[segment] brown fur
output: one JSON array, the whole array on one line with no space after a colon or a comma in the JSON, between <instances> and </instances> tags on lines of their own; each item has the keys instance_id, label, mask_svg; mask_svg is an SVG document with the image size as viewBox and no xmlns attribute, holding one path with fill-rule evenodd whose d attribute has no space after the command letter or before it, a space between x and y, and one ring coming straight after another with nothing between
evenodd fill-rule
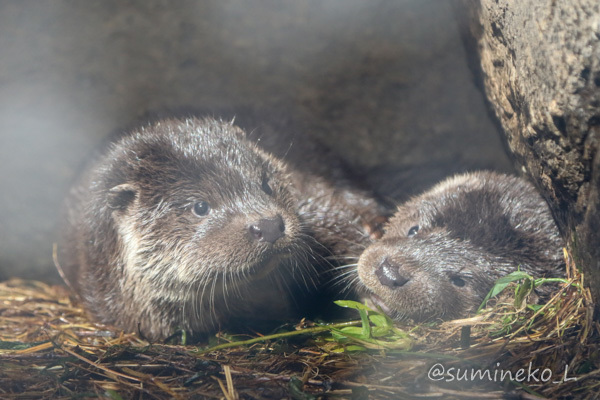
<instances>
[{"instance_id":1,"label":"brown fur","mask_svg":"<svg viewBox=\"0 0 600 400\"><path fill-rule=\"evenodd\" d=\"M374 302L392 316L400 319L408 317L416 320L463 317L479 306L496 279L520 268L536 277L549 276L561 276L564 272L562 254L562 242L547 205L531 184L520 178L488 172L475 172L456 176L443 181L428 191L402 204L390 220L380 241L375 242L361 255L358 266L358 275Z\"/></svg>"},{"instance_id":2,"label":"brown fur","mask_svg":"<svg viewBox=\"0 0 600 400\"><path fill-rule=\"evenodd\" d=\"M58 260L66 281L80 296L84 304L99 321L115 324L130 331L140 330L148 339L164 338L180 328L193 333L205 333L246 320L279 319L289 317L294 309L294 294L300 286L311 286L320 278L312 269L327 255L349 252L366 238L360 213L374 214L378 204L361 191L346 190L330 184L325 178L305 176L251 142L240 129L230 124L208 119L163 120L139 129L117 141L86 170L67 198L61 239L58 246ZM329 231L338 224L348 235L335 235ZM203 202L210 206L206 215L199 215ZM349 243L338 248L335 243Z\"/></svg>"}]
</instances>

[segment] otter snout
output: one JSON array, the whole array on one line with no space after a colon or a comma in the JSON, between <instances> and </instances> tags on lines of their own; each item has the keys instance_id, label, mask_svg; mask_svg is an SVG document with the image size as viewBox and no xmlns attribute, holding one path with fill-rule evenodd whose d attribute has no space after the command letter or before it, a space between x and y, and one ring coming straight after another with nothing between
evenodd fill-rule
<instances>
[{"instance_id":1,"label":"otter snout","mask_svg":"<svg viewBox=\"0 0 600 400\"><path fill-rule=\"evenodd\" d=\"M400 273L400 265L389 260L386 256L379 265L375 271L375 274L382 285L392 288L392 289L404 286L410 279Z\"/></svg>"},{"instance_id":2,"label":"otter snout","mask_svg":"<svg viewBox=\"0 0 600 400\"><path fill-rule=\"evenodd\" d=\"M253 223L249 224L248 229L251 238L257 241L270 243L272 244L285 235L285 225L283 219L280 215L270 218L263 218Z\"/></svg>"}]
</instances>

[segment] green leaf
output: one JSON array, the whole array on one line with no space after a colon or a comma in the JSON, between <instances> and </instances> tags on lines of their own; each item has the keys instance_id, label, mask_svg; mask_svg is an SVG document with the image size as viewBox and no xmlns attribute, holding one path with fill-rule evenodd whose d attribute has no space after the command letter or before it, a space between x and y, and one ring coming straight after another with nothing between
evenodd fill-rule
<instances>
[{"instance_id":1,"label":"green leaf","mask_svg":"<svg viewBox=\"0 0 600 400\"><path fill-rule=\"evenodd\" d=\"M384 315L378 313L374 313L370 315L369 314L369 319L375 326L380 327L390 327L394 324L393 323L390 318Z\"/></svg>"},{"instance_id":2,"label":"green leaf","mask_svg":"<svg viewBox=\"0 0 600 400\"><path fill-rule=\"evenodd\" d=\"M515 298L514 302L515 308L519 309L521 306L525 298L533 289L533 280L531 279L524 279L523 283L518 286L516 291Z\"/></svg>"},{"instance_id":3,"label":"green leaf","mask_svg":"<svg viewBox=\"0 0 600 400\"><path fill-rule=\"evenodd\" d=\"M372 309L366 305L355 301L347 300L339 300L334 303L342 307L356 309L359 313L361 317L361 326L344 327L337 329L331 329L332 338L338 342L345 345L344 348L349 349L348 343L354 342L355 344L352 351L365 351L371 349L375 350L388 349L399 349L406 350L411 348L414 340L406 333L394 326L393 320L386 315Z\"/></svg>"},{"instance_id":4,"label":"green leaf","mask_svg":"<svg viewBox=\"0 0 600 400\"><path fill-rule=\"evenodd\" d=\"M105 393L110 399L115 400L123 400L123 399L117 391L110 389L105 392Z\"/></svg>"},{"instance_id":5,"label":"green leaf","mask_svg":"<svg viewBox=\"0 0 600 400\"><path fill-rule=\"evenodd\" d=\"M496 296L500 293L512 282L518 281L523 279L534 280L529 274L519 270L511 273L498 279L490 291L486 296L477 311L478 312L483 308L489 299Z\"/></svg>"},{"instance_id":6,"label":"green leaf","mask_svg":"<svg viewBox=\"0 0 600 400\"><path fill-rule=\"evenodd\" d=\"M346 345L345 347L344 345L344 350L350 352L363 352L367 350L364 346L356 345Z\"/></svg>"},{"instance_id":7,"label":"green leaf","mask_svg":"<svg viewBox=\"0 0 600 400\"><path fill-rule=\"evenodd\" d=\"M366 310L362 309L358 309L361 318L362 324L362 336L366 338L370 338L371 336L371 327L369 321L368 315Z\"/></svg>"},{"instance_id":8,"label":"green leaf","mask_svg":"<svg viewBox=\"0 0 600 400\"><path fill-rule=\"evenodd\" d=\"M372 327L371 330L371 337L378 338L385 337L389 335L389 334L393 332L391 328L389 327Z\"/></svg>"},{"instance_id":9,"label":"green leaf","mask_svg":"<svg viewBox=\"0 0 600 400\"><path fill-rule=\"evenodd\" d=\"M357 309L358 310L363 310L367 311L376 312L364 304L355 301L349 300L337 300L333 302L340 307Z\"/></svg>"},{"instance_id":10,"label":"green leaf","mask_svg":"<svg viewBox=\"0 0 600 400\"><path fill-rule=\"evenodd\" d=\"M529 304L527 307L533 311L536 312L541 309L541 308L545 306L541 304Z\"/></svg>"},{"instance_id":11,"label":"green leaf","mask_svg":"<svg viewBox=\"0 0 600 400\"><path fill-rule=\"evenodd\" d=\"M367 340L371 337L369 335L365 335L362 327L346 327L339 330L344 334L346 334L361 338L362 339Z\"/></svg>"},{"instance_id":12,"label":"green leaf","mask_svg":"<svg viewBox=\"0 0 600 400\"><path fill-rule=\"evenodd\" d=\"M367 348L357 345L344 345L346 346L342 346L331 349L330 351L334 353L355 352L363 352L367 351Z\"/></svg>"}]
</instances>

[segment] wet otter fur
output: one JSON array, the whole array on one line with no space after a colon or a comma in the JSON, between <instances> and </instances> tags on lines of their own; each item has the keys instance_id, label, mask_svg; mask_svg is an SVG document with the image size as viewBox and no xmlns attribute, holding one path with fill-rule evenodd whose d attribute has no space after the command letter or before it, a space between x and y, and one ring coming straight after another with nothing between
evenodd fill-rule
<instances>
[{"instance_id":1,"label":"wet otter fur","mask_svg":"<svg viewBox=\"0 0 600 400\"><path fill-rule=\"evenodd\" d=\"M359 278L374 304L396 319L410 318L417 321L464 317L478 307L497 279L519 268L535 277L558 277L564 275L563 244L547 205L532 185L522 178L490 172L475 172L455 176L441 182L428 191L400 205L386 226L384 236L367 248L360 258L358 265Z\"/></svg>"},{"instance_id":2,"label":"wet otter fur","mask_svg":"<svg viewBox=\"0 0 600 400\"><path fill-rule=\"evenodd\" d=\"M58 245L58 265L66 282L80 297L85 307L99 320L132 331L139 331L149 339L165 338L178 329L200 334L249 321L285 319L293 315L306 286L317 285L320 275L313 269L328 255L335 254L335 236L328 227L336 226L348 233L348 237L338 236L337 243L353 243L337 250L345 252L369 235L363 231L360 212L374 213L380 207L362 191L345 190L320 177L312 187L308 182L312 180L247 139L243 131L230 123L209 119L186 118L162 120L140 128L114 142L82 175L65 201L62 233Z\"/></svg>"}]
</instances>

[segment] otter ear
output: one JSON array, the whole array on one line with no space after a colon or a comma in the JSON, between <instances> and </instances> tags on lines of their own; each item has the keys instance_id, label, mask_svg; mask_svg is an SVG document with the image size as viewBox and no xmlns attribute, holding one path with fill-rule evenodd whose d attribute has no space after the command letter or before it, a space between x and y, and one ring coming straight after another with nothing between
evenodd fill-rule
<instances>
[{"instance_id":1,"label":"otter ear","mask_svg":"<svg viewBox=\"0 0 600 400\"><path fill-rule=\"evenodd\" d=\"M247 135L245 131L236 125L234 124L234 120L232 120L230 124L231 126L232 131L234 134L236 136L241 139L246 139L248 135Z\"/></svg>"},{"instance_id":2,"label":"otter ear","mask_svg":"<svg viewBox=\"0 0 600 400\"><path fill-rule=\"evenodd\" d=\"M134 185L128 184L121 184L111 188L108 192L107 199L108 207L112 209L125 209L132 203L135 198L137 194L137 190Z\"/></svg>"}]
</instances>

